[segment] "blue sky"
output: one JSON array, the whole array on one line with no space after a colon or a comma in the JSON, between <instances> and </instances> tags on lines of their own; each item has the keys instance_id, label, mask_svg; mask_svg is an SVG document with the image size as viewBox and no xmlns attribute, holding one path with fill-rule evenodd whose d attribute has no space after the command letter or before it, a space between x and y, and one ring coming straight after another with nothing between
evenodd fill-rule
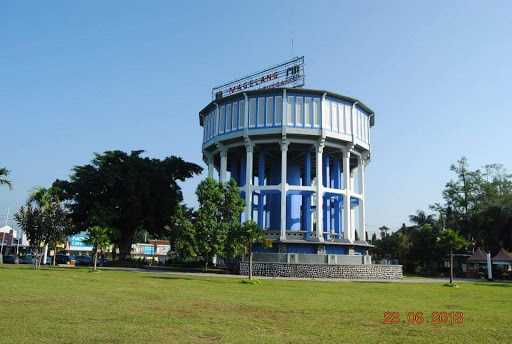
<instances>
[{"instance_id":1,"label":"blue sky","mask_svg":"<svg viewBox=\"0 0 512 344\"><path fill-rule=\"evenodd\" d=\"M370 232L381 225L398 226L413 212L439 200L442 187L450 177L449 165L465 154L473 167L497 161L512 170L511 140L512 120L511 111L512 1L331 1L259 1L255 2L87 1L39 2L1 1L0 8L0 166L7 166L12 172L14 190L0 189L0 214L23 203L29 191L36 185L48 186L55 178L66 178L74 165L87 163L95 152L116 149L126 150L143 149L151 156L179 155L188 160L201 162L201 131L197 113L210 99L211 87L298 55L306 56L306 87L324 89L359 98L376 112L376 124L372 132L372 160L367 171L367 220ZM186 202L195 205L194 189L200 177L183 186Z\"/></svg>"}]
</instances>

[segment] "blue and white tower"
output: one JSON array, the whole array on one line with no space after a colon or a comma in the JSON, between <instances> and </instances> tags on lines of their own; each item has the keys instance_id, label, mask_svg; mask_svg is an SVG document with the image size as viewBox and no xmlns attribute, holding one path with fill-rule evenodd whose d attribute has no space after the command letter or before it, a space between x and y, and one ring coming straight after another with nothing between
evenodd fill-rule
<instances>
[{"instance_id":1,"label":"blue and white tower","mask_svg":"<svg viewBox=\"0 0 512 344\"><path fill-rule=\"evenodd\" d=\"M370 155L370 129L374 124L374 112L357 99L322 90L295 88L267 88L236 93L213 100L199 114L200 123L204 130L202 151L210 177L215 177L217 170L220 181L236 180L245 203L245 211L241 220L253 219L273 242L272 247L258 249L278 253L293 253L347 255L357 255L366 254L368 247L365 220L365 171Z\"/></svg>"}]
</instances>

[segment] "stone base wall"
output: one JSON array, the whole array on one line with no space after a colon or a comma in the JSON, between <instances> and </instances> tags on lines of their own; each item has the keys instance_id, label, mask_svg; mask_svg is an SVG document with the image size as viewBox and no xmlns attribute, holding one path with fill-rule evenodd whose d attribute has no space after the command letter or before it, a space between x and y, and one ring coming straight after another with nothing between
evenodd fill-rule
<instances>
[{"instance_id":1,"label":"stone base wall","mask_svg":"<svg viewBox=\"0 0 512 344\"><path fill-rule=\"evenodd\" d=\"M338 265L316 264L297 264L275 263L259 263L253 263L253 276L281 277L308 278L328 278L347 279L370 280L396 280L403 278L402 265L380 265L374 264L362 265ZM249 262L240 262L240 275L248 275L249 269Z\"/></svg>"}]
</instances>

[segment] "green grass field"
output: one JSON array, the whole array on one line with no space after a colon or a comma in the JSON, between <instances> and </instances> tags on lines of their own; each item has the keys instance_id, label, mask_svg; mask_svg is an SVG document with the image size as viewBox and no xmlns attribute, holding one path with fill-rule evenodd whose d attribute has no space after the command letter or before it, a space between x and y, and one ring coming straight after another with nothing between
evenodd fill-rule
<instances>
[{"instance_id":1,"label":"green grass field","mask_svg":"<svg viewBox=\"0 0 512 344\"><path fill-rule=\"evenodd\" d=\"M443 343L512 343L512 284L486 283L461 283L459 288L451 288L436 284L292 281L282 280L264 280L258 285L245 284L234 278L173 276L164 274L109 271L91 273L84 269L62 269L34 271L27 267L0 266L0 343L218 343ZM431 325L431 313L436 311L464 311L464 325ZM423 312L425 320L424 324L412 325L406 322L391 325L383 323L385 311L399 311L402 320L407 320L407 312Z\"/></svg>"}]
</instances>

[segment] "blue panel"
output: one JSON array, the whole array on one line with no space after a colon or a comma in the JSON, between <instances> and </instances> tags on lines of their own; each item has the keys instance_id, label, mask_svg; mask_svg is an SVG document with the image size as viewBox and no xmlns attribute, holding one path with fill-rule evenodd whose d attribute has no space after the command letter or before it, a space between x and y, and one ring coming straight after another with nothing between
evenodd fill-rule
<instances>
[{"instance_id":1,"label":"blue panel","mask_svg":"<svg viewBox=\"0 0 512 344\"><path fill-rule=\"evenodd\" d=\"M366 250L366 249L358 247L354 248L354 254L357 255L364 255Z\"/></svg>"},{"instance_id":2,"label":"blue panel","mask_svg":"<svg viewBox=\"0 0 512 344\"><path fill-rule=\"evenodd\" d=\"M231 175L232 176L230 177L236 181L238 185L240 185L240 181L239 164L240 159L236 158L230 158L229 161Z\"/></svg>"},{"instance_id":3,"label":"blue panel","mask_svg":"<svg viewBox=\"0 0 512 344\"><path fill-rule=\"evenodd\" d=\"M255 244L253 247L253 252L268 253L276 253L278 252L278 248L277 245L273 245L272 247L267 247L263 246L260 244Z\"/></svg>"},{"instance_id":4,"label":"blue panel","mask_svg":"<svg viewBox=\"0 0 512 344\"><path fill-rule=\"evenodd\" d=\"M69 245L72 249L77 250L92 250L93 248L92 246L86 243L87 233L85 232L81 232L79 233L68 237Z\"/></svg>"},{"instance_id":5,"label":"blue panel","mask_svg":"<svg viewBox=\"0 0 512 344\"><path fill-rule=\"evenodd\" d=\"M246 156L247 155L243 154L241 159L240 160L240 179L239 186L245 186L246 182Z\"/></svg>"},{"instance_id":6,"label":"blue panel","mask_svg":"<svg viewBox=\"0 0 512 344\"><path fill-rule=\"evenodd\" d=\"M311 239L312 235L312 223L311 219L312 215L311 202L311 194L306 194L302 196L302 219L303 225L302 223L303 228L306 232L306 239ZM311 172L312 168L311 153L310 151L306 151L304 159L304 173L303 184L306 186L311 186Z\"/></svg>"},{"instance_id":7,"label":"blue panel","mask_svg":"<svg viewBox=\"0 0 512 344\"><path fill-rule=\"evenodd\" d=\"M269 229L276 230L280 230L280 192L267 195L268 203L268 208L270 212L270 220ZM270 180L269 185L276 185L280 184L281 174L281 165L280 161L276 160L272 160L271 163Z\"/></svg>"},{"instance_id":8,"label":"blue panel","mask_svg":"<svg viewBox=\"0 0 512 344\"><path fill-rule=\"evenodd\" d=\"M323 154L323 159L322 178L324 188L329 186L330 175L329 170L330 159L329 155L325 154Z\"/></svg>"},{"instance_id":9,"label":"blue panel","mask_svg":"<svg viewBox=\"0 0 512 344\"><path fill-rule=\"evenodd\" d=\"M354 197L351 197L351 207L354 207L359 205L359 199Z\"/></svg>"},{"instance_id":10,"label":"blue panel","mask_svg":"<svg viewBox=\"0 0 512 344\"><path fill-rule=\"evenodd\" d=\"M143 246L143 254L148 255L153 255L154 253L154 246Z\"/></svg>"},{"instance_id":11,"label":"blue panel","mask_svg":"<svg viewBox=\"0 0 512 344\"><path fill-rule=\"evenodd\" d=\"M341 238L341 215L342 197L343 196L339 195L335 197L334 207L334 226L337 239Z\"/></svg>"},{"instance_id":12,"label":"blue panel","mask_svg":"<svg viewBox=\"0 0 512 344\"><path fill-rule=\"evenodd\" d=\"M336 158L333 163L333 170L332 175L333 173L332 180L332 187L338 189L340 188L340 159Z\"/></svg>"},{"instance_id":13,"label":"blue panel","mask_svg":"<svg viewBox=\"0 0 512 344\"><path fill-rule=\"evenodd\" d=\"M316 248L314 245L300 244L288 244L287 247L287 252L289 253L293 253L312 254L316 254L317 252Z\"/></svg>"},{"instance_id":14,"label":"blue panel","mask_svg":"<svg viewBox=\"0 0 512 344\"><path fill-rule=\"evenodd\" d=\"M301 216L302 196L300 195L289 193L287 196L287 223L286 228L290 230L295 230L297 231L301 229L301 224L300 222ZM300 185L300 166L294 162L290 162L288 166L287 180L289 185Z\"/></svg>"},{"instance_id":15,"label":"blue panel","mask_svg":"<svg viewBox=\"0 0 512 344\"><path fill-rule=\"evenodd\" d=\"M258 185L262 186L264 185L265 177L265 152L261 151L259 155L258 166ZM264 194L260 192L260 194L258 198L258 221L257 221L260 228L264 228L264 220L265 216L264 211L264 198L265 198Z\"/></svg>"},{"instance_id":16,"label":"blue panel","mask_svg":"<svg viewBox=\"0 0 512 344\"><path fill-rule=\"evenodd\" d=\"M334 254L343 255L348 253L348 249L346 247L337 245L327 245L326 244L325 249L326 254Z\"/></svg>"}]
</instances>

